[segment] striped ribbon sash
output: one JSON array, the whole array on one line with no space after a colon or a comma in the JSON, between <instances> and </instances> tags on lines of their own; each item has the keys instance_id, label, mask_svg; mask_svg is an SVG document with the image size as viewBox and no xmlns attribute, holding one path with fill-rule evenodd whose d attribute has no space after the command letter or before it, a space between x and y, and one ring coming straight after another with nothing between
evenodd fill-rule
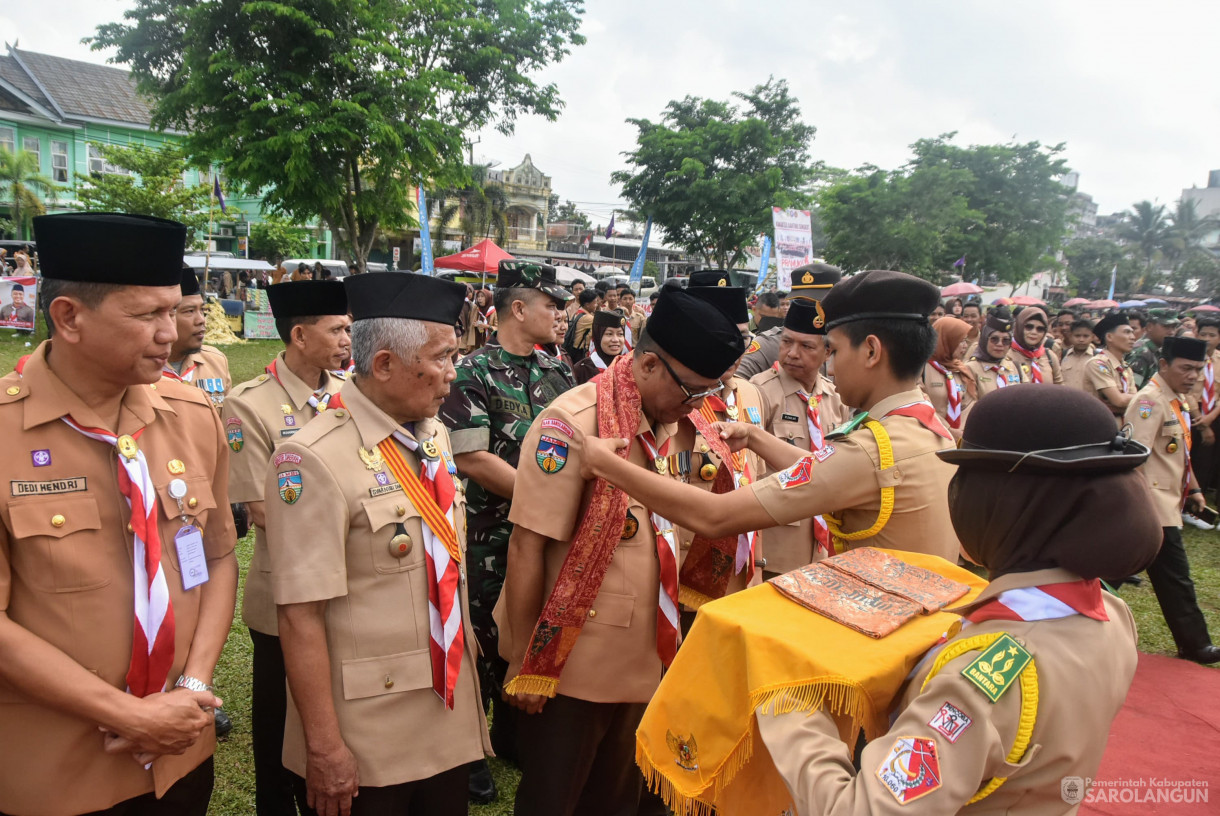
<instances>
[{"instance_id":1,"label":"striped ribbon sash","mask_svg":"<svg viewBox=\"0 0 1220 816\"><path fill-rule=\"evenodd\" d=\"M1203 410L1204 414L1210 413L1215 409L1216 401L1215 372L1213 362L1209 359L1204 369L1203 404Z\"/></svg>"},{"instance_id":2,"label":"striped ribbon sash","mask_svg":"<svg viewBox=\"0 0 1220 816\"><path fill-rule=\"evenodd\" d=\"M434 690L448 708L453 709L455 690L464 649L464 633L462 621L460 590L461 576L461 555L453 521L454 484L450 474L442 470L439 457L422 458L421 474L417 477L394 443L395 439L410 451L418 452L419 442L396 430L392 437L379 442L378 449L391 472L421 516L429 595L430 649Z\"/></svg>"},{"instance_id":3,"label":"striped ribbon sash","mask_svg":"<svg viewBox=\"0 0 1220 816\"><path fill-rule=\"evenodd\" d=\"M131 508L131 527L133 531L134 624L131 660L126 678L129 692L139 697L163 691L172 665L175 651L175 621L165 572L161 563L162 547L159 528L159 505L146 458L136 443L143 429L130 436L119 436L104 429L82 427L70 417L62 417L65 423L81 434L116 447L119 453L118 487Z\"/></svg>"},{"instance_id":4,"label":"striped ribbon sash","mask_svg":"<svg viewBox=\"0 0 1220 816\"><path fill-rule=\"evenodd\" d=\"M660 579L656 633L657 652L665 667L669 667L677 651L680 629L679 612L678 547L672 524L654 511L651 516L660 567ZM654 463L667 454L672 439L668 439L659 449L653 432L649 430L639 434L638 438Z\"/></svg>"}]
</instances>

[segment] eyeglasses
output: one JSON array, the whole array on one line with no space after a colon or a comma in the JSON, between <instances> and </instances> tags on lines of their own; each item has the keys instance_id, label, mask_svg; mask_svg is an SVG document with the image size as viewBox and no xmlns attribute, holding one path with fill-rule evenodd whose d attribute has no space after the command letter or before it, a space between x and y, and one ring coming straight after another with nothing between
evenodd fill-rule
<instances>
[{"instance_id":1,"label":"eyeglasses","mask_svg":"<svg viewBox=\"0 0 1220 816\"><path fill-rule=\"evenodd\" d=\"M658 354L656 355L675 382L686 396L682 404L686 405L719 393L723 390L723 383L718 382L715 386L706 390L698 392L692 392L687 386L679 377L662 355Z\"/></svg>"}]
</instances>

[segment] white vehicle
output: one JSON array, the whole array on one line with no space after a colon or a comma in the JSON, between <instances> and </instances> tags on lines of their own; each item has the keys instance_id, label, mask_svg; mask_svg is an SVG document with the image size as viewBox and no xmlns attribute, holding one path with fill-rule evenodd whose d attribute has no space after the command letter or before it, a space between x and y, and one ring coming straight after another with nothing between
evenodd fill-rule
<instances>
[{"instance_id":1,"label":"white vehicle","mask_svg":"<svg viewBox=\"0 0 1220 816\"><path fill-rule=\"evenodd\" d=\"M656 280L650 276L642 276L637 295L637 299L647 299L657 288ZM607 276L604 279L616 286L620 286L629 282L629 275L619 273Z\"/></svg>"}]
</instances>

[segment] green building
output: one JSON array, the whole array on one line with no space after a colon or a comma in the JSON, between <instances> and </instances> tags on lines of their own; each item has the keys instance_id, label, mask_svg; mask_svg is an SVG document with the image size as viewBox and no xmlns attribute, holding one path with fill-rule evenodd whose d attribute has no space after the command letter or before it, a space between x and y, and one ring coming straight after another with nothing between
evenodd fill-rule
<instances>
[{"instance_id":1,"label":"green building","mask_svg":"<svg viewBox=\"0 0 1220 816\"><path fill-rule=\"evenodd\" d=\"M151 110L148 101L137 93L134 80L126 70L7 47L7 55L0 55L0 147L15 153L19 149L37 155L42 173L62 188L49 200L42 200L49 213L69 211L80 207L75 194L77 182L93 174L128 172L105 163L98 146L141 144L154 148L177 139L181 133L154 130L151 126ZM263 219L258 198L226 197L227 215L217 209L212 249L242 255L249 225ZM303 225L313 230L317 242L315 257L334 258L330 232L318 223ZM211 183L206 173L191 170L183 178L185 184ZM0 213L9 213L8 189L0 192Z\"/></svg>"}]
</instances>

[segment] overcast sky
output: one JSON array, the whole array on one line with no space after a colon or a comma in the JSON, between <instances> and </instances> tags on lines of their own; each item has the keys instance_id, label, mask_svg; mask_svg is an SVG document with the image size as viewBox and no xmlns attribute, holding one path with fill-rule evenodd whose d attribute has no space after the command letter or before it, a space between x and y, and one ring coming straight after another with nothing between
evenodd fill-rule
<instances>
[{"instance_id":1,"label":"overcast sky","mask_svg":"<svg viewBox=\"0 0 1220 816\"><path fill-rule=\"evenodd\" d=\"M484 132L475 148L475 158L514 167L526 152L552 180L553 190L604 223L619 200L619 189L608 180L636 139L627 117L658 119L667 101L689 95L726 99L734 90L748 90L773 75L788 80L806 121L818 128L811 155L832 165L851 168L868 162L888 169L904 163L914 140L956 130L963 144L1037 140L1049 144L1065 142L1068 162L1081 175L1080 189L1094 196L1102 213L1119 211L1144 198L1172 204L1185 186L1206 186L1208 169L1220 168L1220 58L1213 42L1220 27L1220 2L1031 0L1015 3L788 0L588 0L583 30L589 41L541 77L557 83L567 104L558 121L522 120L511 138ZM40 3L8 3L0 13L0 40L34 51L99 62L105 59L78 42L99 23L119 18L127 0L48 0Z\"/></svg>"}]
</instances>

